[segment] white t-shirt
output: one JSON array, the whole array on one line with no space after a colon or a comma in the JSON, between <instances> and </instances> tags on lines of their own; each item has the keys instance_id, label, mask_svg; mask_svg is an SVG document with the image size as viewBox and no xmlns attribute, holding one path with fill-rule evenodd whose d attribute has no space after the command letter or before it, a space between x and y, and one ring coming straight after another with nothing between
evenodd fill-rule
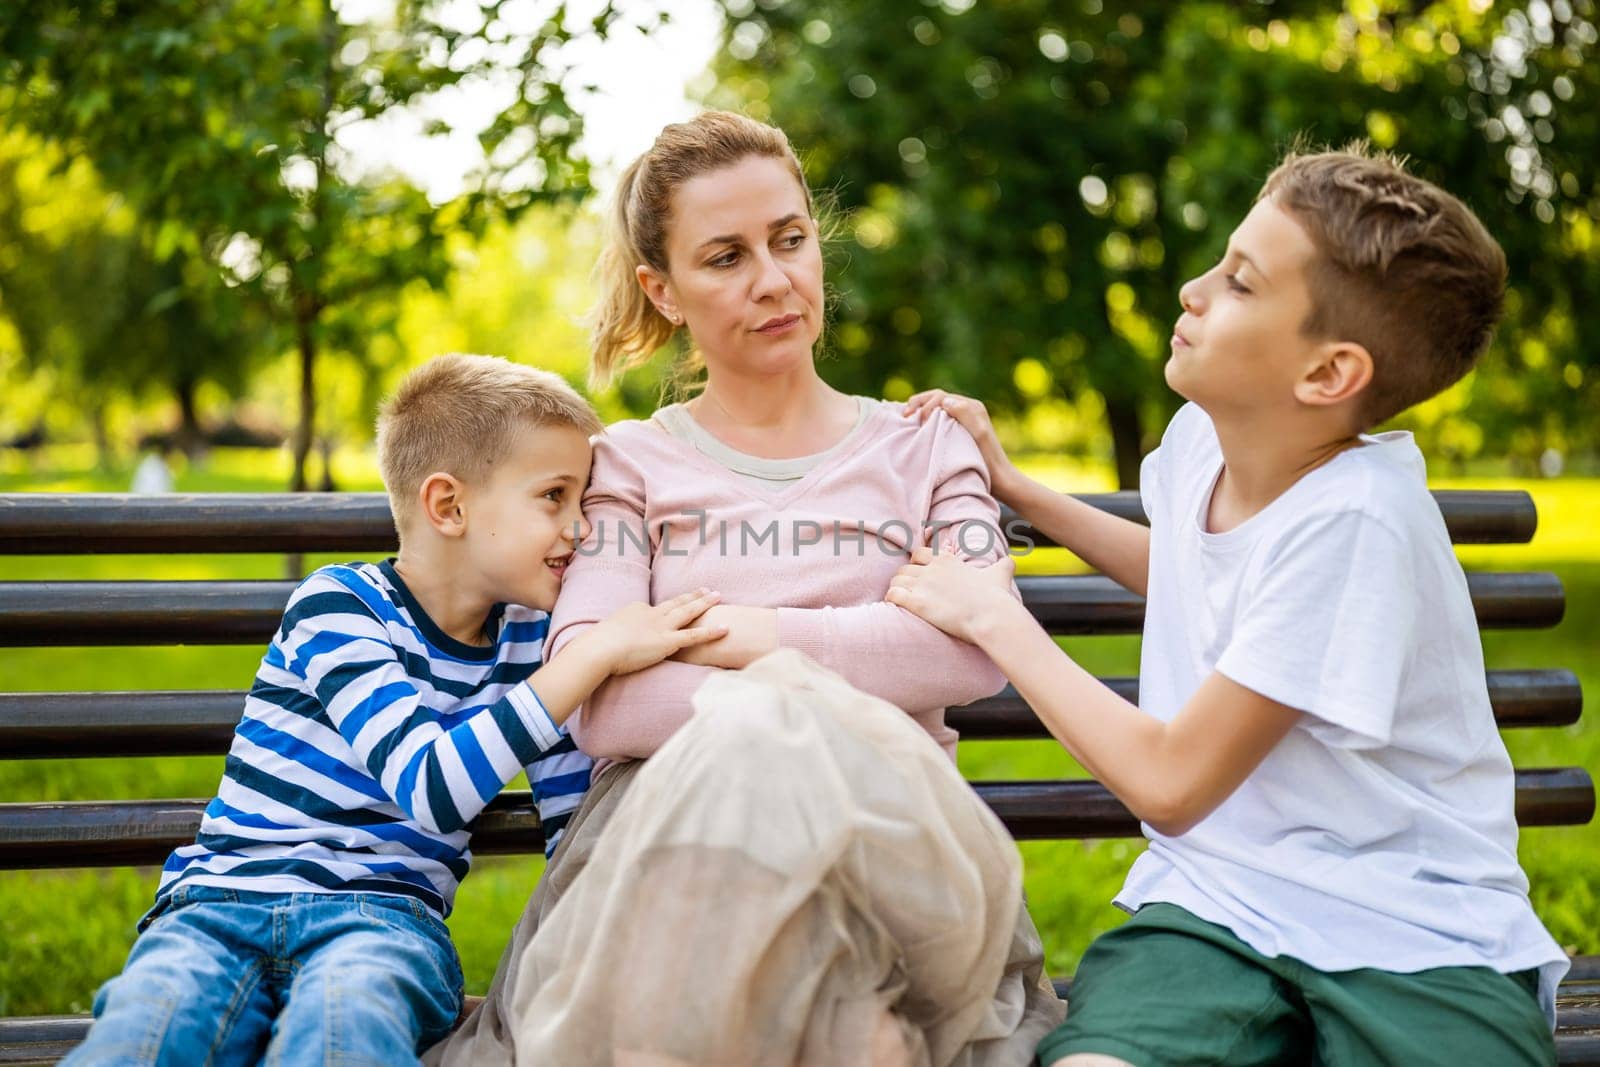
<instances>
[{"instance_id":1,"label":"white t-shirt","mask_svg":"<svg viewBox=\"0 0 1600 1067\"><path fill-rule=\"evenodd\" d=\"M1372 436L1305 476L1266 508L1226 533L1208 533L1204 524L1223 459L1211 419L1193 403L1181 409L1142 468L1141 495L1152 525L1147 613L1141 657L1140 704L1163 722L1173 719L1212 671L1305 714L1236 792L1190 832L1173 838L1143 827L1151 846L1134 865L1116 902L1130 911L1148 902L1167 901L1229 929L1263 956L1291 956L1326 972L1371 967L1403 973L1444 966L1485 966L1507 973L1541 967L1541 999L1554 1022L1554 991L1569 962L1532 910L1516 853L1513 771L1488 700L1482 651L1468 589L1437 506L1427 490L1424 463L1408 432Z\"/></svg>"}]
</instances>

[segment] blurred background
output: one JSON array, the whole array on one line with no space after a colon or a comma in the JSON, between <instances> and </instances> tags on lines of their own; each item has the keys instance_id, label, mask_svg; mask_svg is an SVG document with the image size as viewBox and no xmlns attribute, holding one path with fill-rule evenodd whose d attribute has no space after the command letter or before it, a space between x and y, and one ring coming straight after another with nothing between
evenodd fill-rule
<instances>
[{"instance_id":1,"label":"blurred background","mask_svg":"<svg viewBox=\"0 0 1600 1067\"><path fill-rule=\"evenodd\" d=\"M128 490L142 461L181 491L377 488L371 427L377 400L415 363L452 349L500 354L584 381L584 315L609 184L664 124L708 106L735 108L785 128L834 221L828 268L834 304L821 371L838 388L897 399L935 384L984 398L1028 467L1063 491L1129 488L1177 402L1160 377L1180 284L1215 260L1276 158L1297 135L1330 145L1365 137L1464 198L1506 248L1511 276L1507 318L1487 359L1460 384L1397 422L1418 435L1437 485L1529 489L1540 506L1541 532L1531 546L1461 550L1469 567L1555 570L1568 585L1568 620L1553 633L1485 635L1491 666L1572 666L1600 694L1600 204L1600 22L1593 0L1173 3L1045 0L502 0L102 0L78 3L11 0L0 24L0 491ZM95 985L118 968L155 884L153 871L0 873L0 1014L86 1010ZM246 685L260 649L0 651L0 689L43 689ZM1069 971L1088 939L1120 918L1107 904L1138 842L1025 845L1029 893L1057 971ZM0 762L0 801L211 794L221 759ZM1585 828L1527 831L1522 850L1540 912L1564 945L1600 952L1600 833ZM474 991L482 990L539 868L536 860L493 860L466 882L453 925ZM155 557L0 560L0 578L282 576L281 559ZM962 768L974 778L1076 773L1049 744L1007 742L966 746ZM1600 764L1600 726L1507 734L1518 765ZM670 355L593 398L607 419L646 414L660 401ZM1069 640L1067 648L1100 673L1134 673L1136 640Z\"/></svg>"}]
</instances>

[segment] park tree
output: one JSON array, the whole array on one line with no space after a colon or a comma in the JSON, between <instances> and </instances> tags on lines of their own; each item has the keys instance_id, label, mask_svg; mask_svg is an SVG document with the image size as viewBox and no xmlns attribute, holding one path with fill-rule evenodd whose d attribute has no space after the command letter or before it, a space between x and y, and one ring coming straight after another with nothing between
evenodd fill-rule
<instances>
[{"instance_id":1,"label":"park tree","mask_svg":"<svg viewBox=\"0 0 1600 1067\"><path fill-rule=\"evenodd\" d=\"M299 421L294 437L293 488L302 489L316 422L318 353L333 349L362 359L374 334L394 322L394 295L408 283L441 284L450 271L449 240L473 236L494 220L511 220L531 205L581 197L588 190L586 165L575 150L582 123L569 98L565 50L576 38L605 34L619 17L609 3L580 20L559 3L541 14L497 0L399 0L381 5L334 4L332 0L238 0L225 6L190 0L20 0L0 16L0 80L18 89L12 118L92 163L105 185L124 196L151 231L154 258L201 263L231 291L271 312L299 354ZM439 205L403 176L363 171L339 137L359 124L425 119L427 137L450 134L447 121L426 117L429 105L468 90L492 95L499 108L479 135L485 158L460 196Z\"/></svg>"},{"instance_id":2,"label":"park tree","mask_svg":"<svg viewBox=\"0 0 1600 1067\"><path fill-rule=\"evenodd\" d=\"M22 131L0 131L0 312L10 322L24 367L36 374L48 370L56 400L73 404L90 424L103 467L115 466L115 449L107 424L108 411L121 400L139 401L163 393L176 403L181 417L174 441L192 456L204 443L195 395L206 381L236 396L242 391L251 363L270 350L274 334L266 317L229 298L216 274L183 257L155 258L150 251L150 233L123 199L107 194L85 161L66 162L58 148Z\"/></svg>"},{"instance_id":3,"label":"park tree","mask_svg":"<svg viewBox=\"0 0 1600 1067\"><path fill-rule=\"evenodd\" d=\"M1471 454L1489 430L1497 447L1536 452L1553 438L1592 449L1600 356L1580 309L1600 296L1600 250L1591 238L1600 209L1595 32L1589 0L1536 0L1507 12L1461 1L1419 5L1353 0L1342 8L1280 0L1253 5L941 0L910 6L848 0L722 0L729 25L711 101L775 120L792 135L817 183L834 191L844 223L837 249L834 381L847 388L893 394L935 384L979 395L1003 414L1053 409L1081 417L1101 413L1121 484L1135 485L1139 460L1177 401L1160 379L1180 284L1213 262L1275 159L1300 133L1333 145L1359 137L1413 156L1415 170L1463 194L1507 247L1514 287L1506 329L1485 368L1422 418L1437 444Z\"/></svg>"}]
</instances>

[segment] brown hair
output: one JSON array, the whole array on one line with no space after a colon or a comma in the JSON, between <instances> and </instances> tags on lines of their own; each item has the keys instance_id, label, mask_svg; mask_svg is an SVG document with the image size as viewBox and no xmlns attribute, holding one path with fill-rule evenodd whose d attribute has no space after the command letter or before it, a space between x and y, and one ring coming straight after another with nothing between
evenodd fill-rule
<instances>
[{"instance_id":1,"label":"brown hair","mask_svg":"<svg viewBox=\"0 0 1600 1067\"><path fill-rule=\"evenodd\" d=\"M601 295L591 317L592 342L589 380L592 388L605 385L622 372L645 363L679 329L659 313L638 282L637 267L643 263L664 274L668 269L665 247L671 218L671 197L679 186L696 176L733 165L750 156L773 158L787 165L801 188L808 212L816 209L800 163L785 134L777 128L729 111L708 111L688 121L665 126L651 147L623 172L614 199L606 244L595 271Z\"/></svg>"},{"instance_id":2,"label":"brown hair","mask_svg":"<svg viewBox=\"0 0 1600 1067\"><path fill-rule=\"evenodd\" d=\"M1464 203L1435 185L1406 172L1403 159L1371 151L1363 141L1337 151L1291 151L1268 177L1257 198L1271 198L1305 228L1319 253L1305 271L1313 308L1301 329L1306 335L1360 343L1371 353L1375 372L1359 408L1363 430L1443 391L1466 374L1488 346L1503 309L1506 262L1503 250Z\"/></svg>"},{"instance_id":3,"label":"brown hair","mask_svg":"<svg viewBox=\"0 0 1600 1067\"><path fill-rule=\"evenodd\" d=\"M536 426L569 426L588 436L602 432L603 426L589 403L556 374L490 356L453 354L435 357L408 373L392 396L381 407L377 422L377 441L380 470L398 530L412 512L423 479L441 470L467 482L479 479L506 453L517 430Z\"/></svg>"}]
</instances>

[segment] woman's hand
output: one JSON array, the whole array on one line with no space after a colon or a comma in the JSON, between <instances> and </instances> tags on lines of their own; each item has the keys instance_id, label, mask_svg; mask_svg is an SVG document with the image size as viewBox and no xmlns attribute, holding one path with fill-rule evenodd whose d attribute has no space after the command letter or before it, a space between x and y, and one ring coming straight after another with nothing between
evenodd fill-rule
<instances>
[{"instance_id":1,"label":"woman's hand","mask_svg":"<svg viewBox=\"0 0 1600 1067\"><path fill-rule=\"evenodd\" d=\"M703 625L720 627L726 635L719 639L684 648L671 657L676 660L691 664L729 669L741 669L762 656L778 648L778 617L775 609L730 605L718 605L709 609L703 618Z\"/></svg>"},{"instance_id":2,"label":"woman's hand","mask_svg":"<svg viewBox=\"0 0 1600 1067\"><path fill-rule=\"evenodd\" d=\"M943 410L964 427L978 446L989 472L992 494L1004 503L1012 503L1007 497L1021 476L1009 459L1001 446L985 406L978 400L937 389L916 393L905 403L904 414L924 422L936 410Z\"/></svg>"},{"instance_id":3,"label":"woman's hand","mask_svg":"<svg viewBox=\"0 0 1600 1067\"><path fill-rule=\"evenodd\" d=\"M948 634L980 646L1013 615L1022 608L1011 592L1015 565L1008 555L986 568L967 563L948 553L936 555L927 547L915 549L910 562L898 570L885 596L886 601L910 611Z\"/></svg>"}]
</instances>

